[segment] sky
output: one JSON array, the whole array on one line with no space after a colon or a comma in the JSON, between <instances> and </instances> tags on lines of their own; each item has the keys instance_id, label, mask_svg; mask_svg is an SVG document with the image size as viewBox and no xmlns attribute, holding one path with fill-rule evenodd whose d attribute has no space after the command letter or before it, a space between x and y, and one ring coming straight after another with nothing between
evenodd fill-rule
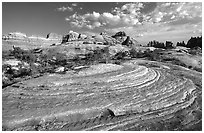
<instances>
[{"instance_id":1,"label":"sky","mask_svg":"<svg viewBox=\"0 0 204 133\"><path fill-rule=\"evenodd\" d=\"M175 43L178 41L185 41L189 40L191 36L202 36L202 3L200 2L151 2L43 2L6 2L2 2L2 34L6 34L17 31L28 34L26 36L37 35L44 37L49 33L52 32L63 35L67 34L70 30L81 33L94 34L98 34L102 32L106 32L110 35L114 35L116 32L125 31L127 35L133 37L143 44L145 44L152 40L165 41L172 41Z\"/></svg>"}]
</instances>

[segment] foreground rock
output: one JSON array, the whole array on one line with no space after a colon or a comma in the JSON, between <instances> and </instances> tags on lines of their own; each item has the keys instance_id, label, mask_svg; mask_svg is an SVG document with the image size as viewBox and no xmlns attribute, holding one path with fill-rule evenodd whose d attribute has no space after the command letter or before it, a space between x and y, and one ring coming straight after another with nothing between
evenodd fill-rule
<instances>
[{"instance_id":1,"label":"foreground rock","mask_svg":"<svg viewBox=\"0 0 204 133\"><path fill-rule=\"evenodd\" d=\"M6 88L2 92L2 120L3 130L201 130L202 121L201 116L202 112L201 103L202 99L201 94L202 84L201 77L201 73L191 71L172 65L146 61L142 60L136 60L127 62L121 65L107 64L101 64L92 66L77 73L71 71L64 75L54 74L36 78L25 81ZM101 113L108 108L112 111L105 111L104 115L113 117L99 117Z\"/></svg>"}]
</instances>

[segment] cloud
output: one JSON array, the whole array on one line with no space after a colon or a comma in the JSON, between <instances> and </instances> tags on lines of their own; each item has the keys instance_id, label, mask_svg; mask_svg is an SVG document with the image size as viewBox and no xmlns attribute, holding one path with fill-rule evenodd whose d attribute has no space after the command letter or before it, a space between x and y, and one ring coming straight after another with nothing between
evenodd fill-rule
<instances>
[{"instance_id":1,"label":"cloud","mask_svg":"<svg viewBox=\"0 0 204 133\"><path fill-rule=\"evenodd\" d=\"M92 12L94 13L87 13L82 15L78 15L78 17L72 17L76 15L77 14L73 14L73 16L68 17L67 16L66 21L72 22L76 22L76 23L80 20L81 25L77 26L80 27L87 27L86 25L90 25L88 27L95 28L104 26L108 27L117 28L115 27L133 26L140 25L145 22L158 23L171 23L175 21L179 21L183 19L193 19L196 17L202 17L202 4L198 2L191 3L189 2L178 2L158 3L155 9L151 12L145 13L141 12L141 10L148 10L144 3L136 2L138 3L127 3L120 7L115 7L111 12L107 12L99 13L95 11ZM68 10L73 11L73 8L67 7L62 7L58 9L62 11ZM72 5L76 6L74 3Z\"/></svg>"},{"instance_id":2,"label":"cloud","mask_svg":"<svg viewBox=\"0 0 204 133\"><path fill-rule=\"evenodd\" d=\"M57 11L62 11L63 12L68 11L73 12L71 11L75 10L73 9L79 5L76 3L72 3L71 6L64 6L57 8Z\"/></svg>"},{"instance_id":3,"label":"cloud","mask_svg":"<svg viewBox=\"0 0 204 133\"><path fill-rule=\"evenodd\" d=\"M202 32L202 3L196 2L192 3L188 2L178 2L176 3L170 2L166 3L158 3L151 11L147 11L149 7L144 3L129 3L125 4L120 7L116 7L109 12L104 12L100 13L94 10L92 13L80 14L76 13L64 19L72 26L79 28L85 28L93 30L94 29L103 29L107 32L111 34L115 34L115 32L121 31L125 31L129 35L143 41L145 40L147 44L148 41L155 40L161 41L168 40L179 41L179 39L188 39L192 35L200 35Z\"/></svg>"},{"instance_id":4,"label":"cloud","mask_svg":"<svg viewBox=\"0 0 204 133\"><path fill-rule=\"evenodd\" d=\"M77 3L72 3L72 6L77 6Z\"/></svg>"},{"instance_id":5,"label":"cloud","mask_svg":"<svg viewBox=\"0 0 204 133\"><path fill-rule=\"evenodd\" d=\"M161 3L156 7L154 11L149 14L147 14L151 16L151 20L149 21L157 23L158 22L164 22L166 23L183 19L192 19L196 17L202 17L202 4L198 2L179 2L175 3L171 2L172 3Z\"/></svg>"},{"instance_id":6,"label":"cloud","mask_svg":"<svg viewBox=\"0 0 204 133\"><path fill-rule=\"evenodd\" d=\"M61 12L68 11L73 11L73 8L68 6L66 7L65 6L57 8L57 11L63 11Z\"/></svg>"},{"instance_id":7,"label":"cloud","mask_svg":"<svg viewBox=\"0 0 204 133\"><path fill-rule=\"evenodd\" d=\"M90 29L106 26L109 27L119 27L127 25L135 25L139 23L139 18L141 15L140 10L144 7L142 3L129 3L124 5L120 8L117 7L115 8L110 12L106 12L100 13L93 11L93 13L88 13L81 15L73 14L73 15L66 18L66 21L78 23L80 20L80 23L78 27L77 25L75 26L80 28L82 27L86 27ZM78 15L77 16L77 17L74 16Z\"/></svg>"}]
</instances>

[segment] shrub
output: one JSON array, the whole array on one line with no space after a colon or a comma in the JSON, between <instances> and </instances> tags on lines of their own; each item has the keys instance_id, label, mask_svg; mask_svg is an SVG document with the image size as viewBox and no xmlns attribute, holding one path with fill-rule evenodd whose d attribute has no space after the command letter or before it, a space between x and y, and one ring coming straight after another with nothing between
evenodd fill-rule
<instances>
[{"instance_id":1,"label":"shrub","mask_svg":"<svg viewBox=\"0 0 204 133\"><path fill-rule=\"evenodd\" d=\"M33 54L30 50L24 50L18 47L16 49L15 47L13 51L11 51L11 54L16 58L22 61L24 61L28 63L35 62L37 58L35 54L34 56L34 52Z\"/></svg>"},{"instance_id":2,"label":"shrub","mask_svg":"<svg viewBox=\"0 0 204 133\"><path fill-rule=\"evenodd\" d=\"M55 55L56 59L55 65L62 65L60 66L65 65L67 64L67 58L66 54L62 53L58 53Z\"/></svg>"},{"instance_id":3,"label":"shrub","mask_svg":"<svg viewBox=\"0 0 204 133\"><path fill-rule=\"evenodd\" d=\"M6 74L13 74L13 72L11 68L11 65L7 64L3 64L5 65L2 65L2 72L4 72Z\"/></svg>"},{"instance_id":4,"label":"shrub","mask_svg":"<svg viewBox=\"0 0 204 133\"><path fill-rule=\"evenodd\" d=\"M12 55L12 51L8 50L6 51L2 51L2 59L9 59Z\"/></svg>"},{"instance_id":5,"label":"shrub","mask_svg":"<svg viewBox=\"0 0 204 133\"><path fill-rule=\"evenodd\" d=\"M191 37L190 40L188 40L186 47L192 48L197 47L203 48L202 47L202 36L200 37Z\"/></svg>"}]
</instances>

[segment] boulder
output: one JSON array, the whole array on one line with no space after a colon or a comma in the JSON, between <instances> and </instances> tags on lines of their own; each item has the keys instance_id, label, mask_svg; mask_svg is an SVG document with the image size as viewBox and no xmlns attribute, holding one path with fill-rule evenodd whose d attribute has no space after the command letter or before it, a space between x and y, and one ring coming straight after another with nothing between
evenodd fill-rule
<instances>
[{"instance_id":1,"label":"boulder","mask_svg":"<svg viewBox=\"0 0 204 133\"><path fill-rule=\"evenodd\" d=\"M107 109L103 111L101 115L101 117L106 117L104 118L109 117L115 117L115 115L113 111L109 109Z\"/></svg>"},{"instance_id":2,"label":"boulder","mask_svg":"<svg viewBox=\"0 0 204 133\"><path fill-rule=\"evenodd\" d=\"M65 67L61 67L63 66L59 67L55 69L55 73L64 73L65 71Z\"/></svg>"}]
</instances>

